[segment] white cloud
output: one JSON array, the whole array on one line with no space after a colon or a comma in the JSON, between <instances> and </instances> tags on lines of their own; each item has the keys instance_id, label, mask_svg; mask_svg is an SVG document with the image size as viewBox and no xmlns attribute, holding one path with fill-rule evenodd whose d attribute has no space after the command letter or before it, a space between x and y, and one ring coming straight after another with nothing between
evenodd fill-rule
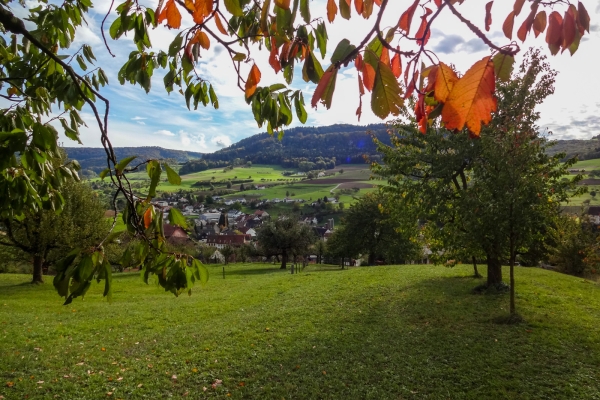
<instances>
[{"instance_id":1,"label":"white cloud","mask_svg":"<svg viewBox=\"0 0 600 400\"><path fill-rule=\"evenodd\" d=\"M146 120L148 118L137 116L134 117L130 119L136 121L142 120Z\"/></svg>"},{"instance_id":2,"label":"white cloud","mask_svg":"<svg viewBox=\"0 0 600 400\"><path fill-rule=\"evenodd\" d=\"M162 129L164 130L159 130L154 132L154 134L168 136L176 136L175 133L172 132L168 130L166 130Z\"/></svg>"},{"instance_id":3,"label":"white cloud","mask_svg":"<svg viewBox=\"0 0 600 400\"><path fill-rule=\"evenodd\" d=\"M232 143L232 141L230 137L225 135L220 135L216 136L211 139L211 143L217 146L218 147L222 148L230 146Z\"/></svg>"}]
</instances>

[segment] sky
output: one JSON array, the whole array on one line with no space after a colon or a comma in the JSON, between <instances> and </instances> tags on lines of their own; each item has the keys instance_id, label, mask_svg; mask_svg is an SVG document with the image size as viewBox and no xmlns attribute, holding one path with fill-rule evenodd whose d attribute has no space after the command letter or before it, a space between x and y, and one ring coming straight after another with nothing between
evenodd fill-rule
<instances>
[{"instance_id":1,"label":"sky","mask_svg":"<svg viewBox=\"0 0 600 400\"><path fill-rule=\"evenodd\" d=\"M223 48L213 41L209 50L203 51L196 69L200 76L212 83L219 98L219 110L201 106L196 110L187 110L183 96L176 92L167 95L163 82L164 70L156 70L152 80L152 91L147 95L142 88L128 84L120 85L117 79L117 73L135 47L130 36L113 41L107 31L116 16L114 10L108 17L104 27L109 46L116 57L110 55L101 37L101 22L109 10L110 0L94 1L94 8L88 18L88 25L78 29L72 48L77 48L84 43L91 45L98 60L97 65L103 68L111 83L100 92L110 100L109 136L114 146L152 146L201 152L213 152L252 135L266 131L265 127L259 128L236 83L236 76L231 62ZM524 44L518 43L522 49L515 65L519 64L525 51L531 46L542 47L543 53L548 55L551 67L558 71L555 93L537 108L541 116L539 124L542 131L552 131L552 139L587 139L600 133L600 75L596 72L600 61L600 0L582 0L592 19L591 33L585 35L577 52L572 56L567 52L554 56L549 55L543 34L534 39L532 32ZM339 123L364 125L383 122L371 112L369 93L363 99L363 114L359 122L354 114L358 104L357 72L353 66L340 70L331 109L327 110L322 106L310 110L310 100L315 88L314 84L304 82L301 77L301 66L297 66L291 90L302 89L309 116L305 126L324 126ZM488 47L445 8L432 26L432 34L428 46L445 64L454 64L462 74L475 62L490 54ZM352 18L347 22L338 14L333 24L326 22L329 39L327 54L324 60L318 56L324 70L330 65L329 59L337 43L345 38L357 45L374 24L375 12L369 21L357 16L353 8ZM503 20L511 10L513 1L496 0L492 8L492 27L486 34L496 45L510 44L501 31ZM267 62L268 52L253 48L252 56L262 73L261 86L284 82L281 72L276 75ZM456 9L483 30L486 0L466 0ZM100 132L88 108L82 114L89 127L82 129L81 140L86 147L100 147ZM154 50L166 50L178 31L161 26L149 33ZM381 27L394 26L403 12L413 0L390 0ZM326 4L325 0L310 0L312 18L325 16ZM515 22L515 32L529 12L527 4ZM413 19L411 33L416 32L422 11L418 10ZM159 0L139 0L140 4L155 9ZM61 137L60 141L66 147L80 146L75 142ZM184 14L182 29L193 25L191 18ZM251 67L250 63L241 65L246 76ZM23 17L24 11L16 8L15 12ZM563 14L565 6L558 6L557 10ZM295 119L291 127L302 125ZM406 50L402 41L400 47Z\"/></svg>"}]
</instances>

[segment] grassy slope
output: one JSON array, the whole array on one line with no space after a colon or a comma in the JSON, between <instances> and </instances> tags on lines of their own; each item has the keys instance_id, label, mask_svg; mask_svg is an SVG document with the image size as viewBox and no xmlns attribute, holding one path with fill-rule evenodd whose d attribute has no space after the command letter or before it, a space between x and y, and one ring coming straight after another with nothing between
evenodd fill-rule
<instances>
[{"instance_id":1,"label":"grassy slope","mask_svg":"<svg viewBox=\"0 0 600 400\"><path fill-rule=\"evenodd\" d=\"M507 296L484 296L468 294L477 282L469 277L470 267L445 268L429 266L367 267L343 271L312 268L298 275L281 272L271 265L227 265L227 279L220 277L221 267L211 267L211 281L192 295L175 298L152 285L143 285L137 274L119 275L115 280L114 304L100 300L101 286L94 284L86 299L63 307L49 283L37 288L24 283L29 277L16 275L0 275L0 394L7 398L35 398L90 399L105 398L109 391L114 398L142 398L181 397L187 392L190 398L261 398L335 398L339 399L432 398L550 398L555 399L600 398L600 286L584 280L538 269L517 269L517 306L528 323L508 326L490 322L494 317L506 315ZM212 390L214 379L223 379L223 385ZM10 389L4 385L8 380L16 384Z\"/></svg>"}]
</instances>

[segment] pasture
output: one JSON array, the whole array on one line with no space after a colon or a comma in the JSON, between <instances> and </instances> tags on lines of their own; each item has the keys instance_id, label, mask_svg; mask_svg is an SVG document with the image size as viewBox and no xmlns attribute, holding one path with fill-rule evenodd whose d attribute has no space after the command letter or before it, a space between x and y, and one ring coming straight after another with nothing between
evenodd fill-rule
<instances>
[{"instance_id":1,"label":"pasture","mask_svg":"<svg viewBox=\"0 0 600 400\"><path fill-rule=\"evenodd\" d=\"M154 285L145 285L137 273L115 274L113 304L101 298L103 284L94 284L85 298L63 307L50 282L37 286L28 285L29 275L0 275L0 395L7 399L57 399L225 398L298 399L321 398L352 399L464 399L487 398L530 399L595 399L600 393L600 289L597 283L540 269L516 268L517 309L526 321L512 326L497 322L508 313L508 295L473 295L470 290L481 281L471 278L472 266L459 266L452 269L429 265L412 265L352 268L345 271L333 266L309 266L301 273L292 275L271 264L237 264L225 266L226 276L223 280L221 266L209 266L211 280L203 287L195 287L192 296L174 297Z\"/></svg>"}]
</instances>

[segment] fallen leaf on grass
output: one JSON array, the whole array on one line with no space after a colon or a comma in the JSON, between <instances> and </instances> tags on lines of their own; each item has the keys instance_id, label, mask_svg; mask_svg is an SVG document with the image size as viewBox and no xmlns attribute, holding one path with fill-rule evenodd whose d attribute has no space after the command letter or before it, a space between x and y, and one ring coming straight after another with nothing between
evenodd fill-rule
<instances>
[{"instance_id":1,"label":"fallen leaf on grass","mask_svg":"<svg viewBox=\"0 0 600 400\"><path fill-rule=\"evenodd\" d=\"M207 389L208 388L204 386L203 389L203 391L206 391Z\"/></svg>"},{"instance_id":2,"label":"fallen leaf on grass","mask_svg":"<svg viewBox=\"0 0 600 400\"><path fill-rule=\"evenodd\" d=\"M85 364L82 362L78 363L77 362L76 366L82 366Z\"/></svg>"},{"instance_id":3,"label":"fallen leaf on grass","mask_svg":"<svg viewBox=\"0 0 600 400\"><path fill-rule=\"evenodd\" d=\"M144 385L142 384L138 384L137 387L140 388Z\"/></svg>"},{"instance_id":4,"label":"fallen leaf on grass","mask_svg":"<svg viewBox=\"0 0 600 400\"><path fill-rule=\"evenodd\" d=\"M107 350L103 347L102 346L101 351L105 352L103 351L105 351Z\"/></svg>"},{"instance_id":5,"label":"fallen leaf on grass","mask_svg":"<svg viewBox=\"0 0 600 400\"><path fill-rule=\"evenodd\" d=\"M173 380L177 380L177 376L176 375L172 375L171 379Z\"/></svg>"},{"instance_id":6,"label":"fallen leaf on grass","mask_svg":"<svg viewBox=\"0 0 600 400\"><path fill-rule=\"evenodd\" d=\"M239 385L240 387L244 387L245 385L245 381L244 383L243 381L239 383Z\"/></svg>"},{"instance_id":7,"label":"fallen leaf on grass","mask_svg":"<svg viewBox=\"0 0 600 400\"><path fill-rule=\"evenodd\" d=\"M197 373L198 371L198 369L197 368L193 368L192 371L192 372Z\"/></svg>"},{"instance_id":8,"label":"fallen leaf on grass","mask_svg":"<svg viewBox=\"0 0 600 400\"><path fill-rule=\"evenodd\" d=\"M8 382L7 381L6 386L10 388L14 386L14 382Z\"/></svg>"},{"instance_id":9,"label":"fallen leaf on grass","mask_svg":"<svg viewBox=\"0 0 600 400\"><path fill-rule=\"evenodd\" d=\"M45 382L43 381L38 381L37 384L42 384Z\"/></svg>"},{"instance_id":10,"label":"fallen leaf on grass","mask_svg":"<svg viewBox=\"0 0 600 400\"><path fill-rule=\"evenodd\" d=\"M107 392L107 396L112 396L113 392Z\"/></svg>"},{"instance_id":11,"label":"fallen leaf on grass","mask_svg":"<svg viewBox=\"0 0 600 400\"><path fill-rule=\"evenodd\" d=\"M120 377L116 380L118 381L122 381L123 379L123 377Z\"/></svg>"},{"instance_id":12,"label":"fallen leaf on grass","mask_svg":"<svg viewBox=\"0 0 600 400\"><path fill-rule=\"evenodd\" d=\"M212 385L212 388L215 389L217 387L222 385L222 380L218 379L216 379Z\"/></svg>"}]
</instances>

